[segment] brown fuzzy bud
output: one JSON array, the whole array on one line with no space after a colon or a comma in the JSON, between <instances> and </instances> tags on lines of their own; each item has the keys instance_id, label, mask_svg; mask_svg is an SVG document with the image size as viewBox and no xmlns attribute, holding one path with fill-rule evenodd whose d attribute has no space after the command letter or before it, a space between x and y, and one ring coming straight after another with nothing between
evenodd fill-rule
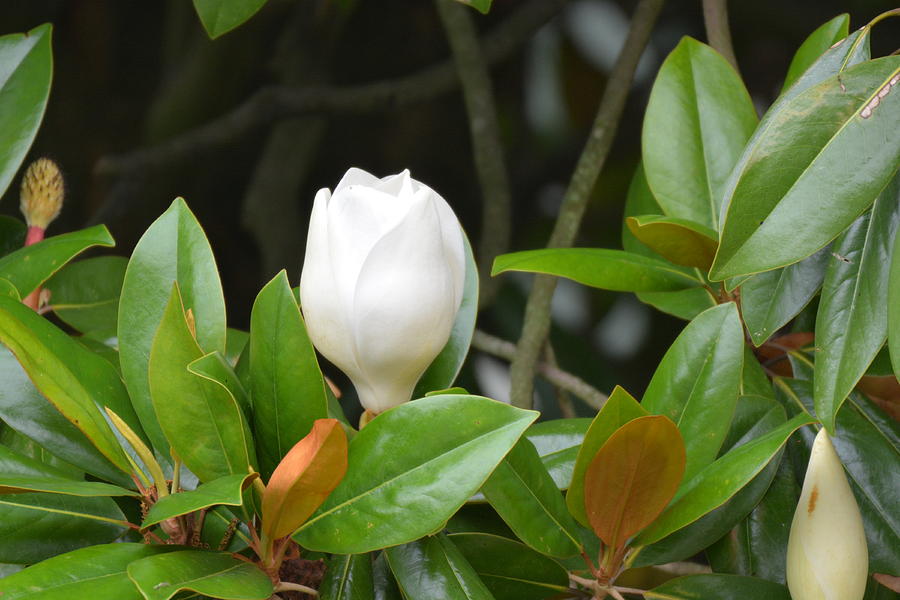
<instances>
[{"instance_id":1,"label":"brown fuzzy bud","mask_svg":"<svg viewBox=\"0 0 900 600\"><path fill-rule=\"evenodd\" d=\"M29 165L22 180L20 199L20 209L29 227L44 229L58 216L63 202L64 192L62 175L57 165L52 161L46 158L40 158Z\"/></svg>"}]
</instances>

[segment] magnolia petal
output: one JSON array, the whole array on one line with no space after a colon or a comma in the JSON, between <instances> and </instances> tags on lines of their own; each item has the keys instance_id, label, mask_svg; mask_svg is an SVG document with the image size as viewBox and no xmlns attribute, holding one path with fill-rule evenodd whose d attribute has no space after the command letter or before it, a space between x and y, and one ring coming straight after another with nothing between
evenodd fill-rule
<instances>
[{"instance_id":1,"label":"magnolia petal","mask_svg":"<svg viewBox=\"0 0 900 600\"><path fill-rule=\"evenodd\" d=\"M377 186L380 180L363 169L353 167L348 169L342 178L334 189L335 196L345 188L352 185L357 185L371 187Z\"/></svg>"}]
</instances>

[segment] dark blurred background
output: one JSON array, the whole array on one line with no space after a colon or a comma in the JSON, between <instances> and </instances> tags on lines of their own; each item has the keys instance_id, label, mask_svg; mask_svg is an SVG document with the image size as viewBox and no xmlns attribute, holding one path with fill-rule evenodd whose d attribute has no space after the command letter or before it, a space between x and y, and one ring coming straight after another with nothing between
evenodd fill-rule
<instances>
[{"instance_id":1,"label":"dark blurred background","mask_svg":"<svg viewBox=\"0 0 900 600\"><path fill-rule=\"evenodd\" d=\"M232 327L247 328L252 301L262 284L283 267L298 282L312 197L319 188L334 186L348 167L357 165L381 177L409 167L413 176L435 188L454 207L473 241L480 237L482 197L473 163L466 112L459 89L433 95L423 88L421 100L397 107L355 108L284 115L261 100L253 120L236 135L222 127L211 142L194 147L189 141L177 153L152 151L156 145L194 139L197 128L244 111L274 86L344 91L347 106L354 106L348 87L413 75L451 58L447 39L433 2L421 0L271 0L250 22L212 42L206 37L189 0L7 0L0 4L0 33L22 32L45 22L53 22L54 78L47 112L30 157L48 156L60 163L66 177L67 195L64 211L48 232L53 234L105 222L118 242L115 254L128 255L144 230L178 195L185 198L207 231L221 270ZM545 246L561 197L582 147L610 69L627 30L634 3L622 0L537 0L559 8L552 20L514 45L510 56L490 68L513 200L511 251ZM640 304L633 296L591 290L563 281L555 297L553 341L559 363L607 393L618 382L637 395L642 392L660 357L684 323ZM760 0L730 2L730 23L740 70L760 112L776 97L794 51L813 29L841 12L850 12L852 30L894 5L884 0ZM700 0L670 0L665 6L640 68L614 145L581 228L579 245L618 248L626 187L639 158L641 118L658 64L685 34L705 41ZM479 318L479 328L515 342L530 278L506 276ZM505 362L479 355L471 357L460 383L495 397L504 395ZM486 37L530 4L529 0L495 0L489 16L471 12L480 34ZM900 45L897 19L879 24L873 35L873 55L889 54ZM0 201L0 213L17 213L18 179ZM548 408L549 389L539 386Z\"/></svg>"}]
</instances>

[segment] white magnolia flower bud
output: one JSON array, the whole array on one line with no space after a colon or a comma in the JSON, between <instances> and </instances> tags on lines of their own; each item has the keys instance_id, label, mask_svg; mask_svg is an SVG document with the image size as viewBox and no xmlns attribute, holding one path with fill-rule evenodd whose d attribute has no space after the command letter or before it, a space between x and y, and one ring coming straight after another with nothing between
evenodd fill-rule
<instances>
[{"instance_id":1,"label":"white magnolia flower bud","mask_svg":"<svg viewBox=\"0 0 900 600\"><path fill-rule=\"evenodd\" d=\"M462 299L465 275L464 235L455 214L443 198L427 186L411 178L408 171L381 179L354 167L345 174L332 195L328 189L318 191L313 207L300 286L301 304L309 335L317 349L350 377L366 410L376 414L409 400L417 381L447 342Z\"/></svg>"},{"instance_id":2,"label":"white magnolia flower bud","mask_svg":"<svg viewBox=\"0 0 900 600\"><path fill-rule=\"evenodd\" d=\"M793 600L861 600L864 596L868 574L868 553L862 519L855 499L846 478L843 467L826 431L823 427L815 438L799 502L792 521L787 553L787 582Z\"/></svg>"}]
</instances>

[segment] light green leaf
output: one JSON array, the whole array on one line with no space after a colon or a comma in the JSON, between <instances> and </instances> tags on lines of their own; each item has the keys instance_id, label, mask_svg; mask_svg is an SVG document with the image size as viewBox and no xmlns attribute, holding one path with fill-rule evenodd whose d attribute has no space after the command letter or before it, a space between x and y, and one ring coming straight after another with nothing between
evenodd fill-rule
<instances>
[{"instance_id":1,"label":"light green leaf","mask_svg":"<svg viewBox=\"0 0 900 600\"><path fill-rule=\"evenodd\" d=\"M214 39L236 28L248 20L266 4L267 0L193 0L194 7L209 37Z\"/></svg>"},{"instance_id":2,"label":"light green leaf","mask_svg":"<svg viewBox=\"0 0 900 600\"><path fill-rule=\"evenodd\" d=\"M164 554L159 554L136 560L127 566L128 576L146 600L168 600L183 589L225 600L267 600L273 593L272 582L264 572L249 562L235 558L227 553L182 550Z\"/></svg>"},{"instance_id":3,"label":"light green leaf","mask_svg":"<svg viewBox=\"0 0 900 600\"><path fill-rule=\"evenodd\" d=\"M78 261L67 265L46 282L44 286L50 293L50 304L55 314L63 321L78 331L90 335L96 339L105 340L116 336L119 298L128 261L125 257L113 256L102 256Z\"/></svg>"},{"instance_id":4,"label":"light green leaf","mask_svg":"<svg viewBox=\"0 0 900 600\"><path fill-rule=\"evenodd\" d=\"M173 493L161 498L152 505L141 525L142 529L146 529L166 519L218 505L240 506L242 502L242 492L252 481L258 475L254 474L236 474L226 476L198 486L195 490Z\"/></svg>"},{"instance_id":5,"label":"light green leaf","mask_svg":"<svg viewBox=\"0 0 900 600\"><path fill-rule=\"evenodd\" d=\"M535 423L526 432L526 437L535 447L545 467L559 490L566 490L571 482L578 453L587 431L592 421L588 418L575 418L573 419L557 419Z\"/></svg>"},{"instance_id":6,"label":"light green leaf","mask_svg":"<svg viewBox=\"0 0 900 600\"><path fill-rule=\"evenodd\" d=\"M844 13L823 24L810 34L797 50L790 64L783 86L782 91L786 90L824 53L835 44L848 36L850 16Z\"/></svg>"}]
</instances>

